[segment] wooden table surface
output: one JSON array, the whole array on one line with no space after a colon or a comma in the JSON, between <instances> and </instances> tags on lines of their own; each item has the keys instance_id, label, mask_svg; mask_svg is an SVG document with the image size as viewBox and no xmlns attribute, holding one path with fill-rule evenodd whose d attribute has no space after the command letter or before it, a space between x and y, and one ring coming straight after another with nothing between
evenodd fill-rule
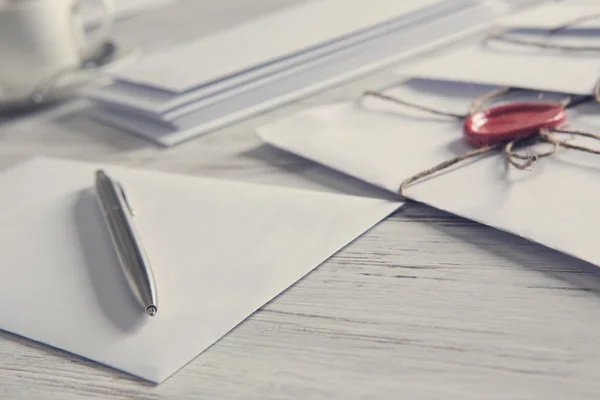
<instances>
[{"instance_id":1,"label":"wooden table surface","mask_svg":"<svg viewBox=\"0 0 600 400\"><path fill-rule=\"evenodd\" d=\"M409 204L318 267L315 271L261 309L208 350L158 387L89 361L7 333L0 333L0 399L264 399L399 398L414 399L598 399L600 395L600 269L508 234L416 204ZM89 105L81 101L32 115L9 118L0 123L0 167L6 167L27 156L39 154L98 161L205 176L335 192L370 195L379 194L364 184L260 143L251 129L277 116L311 105L356 96L362 89L378 87L394 79L387 70L168 150L89 121ZM224 0L217 2L181 0L174 6L119 23L117 34L147 48L163 47L195 37L198 31L217 28L214 22L199 26L198 20L234 22L291 3L295 0ZM180 30L173 30L174 21L182 21Z\"/></svg>"}]
</instances>

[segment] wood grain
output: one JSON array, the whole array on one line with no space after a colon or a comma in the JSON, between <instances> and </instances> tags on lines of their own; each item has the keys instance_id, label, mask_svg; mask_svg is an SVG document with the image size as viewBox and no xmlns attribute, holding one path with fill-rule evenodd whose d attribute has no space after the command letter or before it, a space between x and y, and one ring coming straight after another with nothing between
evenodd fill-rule
<instances>
[{"instance_id":1,"label":"wood grain","mask_svg":"<svg viewBox=\"0 0 600 400\"><path fill-rule=\"evenodd\" d=\"M6 333L0 334L0 399L239 399L403 398L412 399L597 399L600 394L600 269L508 234L416 204L409 204L332 257L315 271L268 304L163 384L155 386L64 352ZM168 150L89 121L89 106L82 101L25 117L9 118L0 123L0 167L6 167L27 156L40 154L106 162L181 173L359 195L380 196L385 195L369 186L260 143L251 129L270 119L306 106L352 97L365 88L376 88L393 80L391 72L385 71ZM143 16L128 23L144 25ZM174 20L179 14L172 9L167 17ZM183 14L189 2L176 10ZM135 24L122 28L134 32ZM282 4L271 0L270 7ZM154 13L146 21L158 19Z\"/></svg>"}]
</instances>

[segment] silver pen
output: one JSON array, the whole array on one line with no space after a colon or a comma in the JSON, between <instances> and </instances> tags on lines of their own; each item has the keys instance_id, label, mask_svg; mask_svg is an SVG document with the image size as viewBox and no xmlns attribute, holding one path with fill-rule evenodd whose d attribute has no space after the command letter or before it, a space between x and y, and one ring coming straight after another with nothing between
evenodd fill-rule
<instances>
[{"instance_id":1,"label":"silver pen","mask_svg":"<svg viewBox=\"0 0 600 400\"><path fill-rule=\"evenodd\" d=\"M133 211L129 204L123 188L120 184L111 179L103 170L97 170L95 183L96 191L110 235L122 268L132 291L137 300L144 309L147 315L154 316L157 312L157 290L149 261L146 255L142 244L133 222Z\"/></svg>"}]
</instances>

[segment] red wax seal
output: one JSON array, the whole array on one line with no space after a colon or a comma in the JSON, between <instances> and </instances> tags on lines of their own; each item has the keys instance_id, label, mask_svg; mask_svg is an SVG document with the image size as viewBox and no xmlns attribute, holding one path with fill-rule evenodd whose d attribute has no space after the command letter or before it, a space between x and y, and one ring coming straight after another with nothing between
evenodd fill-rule
<instances>
[{"instance_id":1,"label":"red wax seal","mask_svg":"<svg viewBox=\"0 0 600 400\"><path fill-rule=\"evenodd\" d=\"M566 121L566 112L562 106L549 103L513 103L490 108L470 115L464 122L463 133L466 140L469 144L477 148L518 139L522 139L537 133L542 128L554 129Z\"/></svg>"}]
</instances>

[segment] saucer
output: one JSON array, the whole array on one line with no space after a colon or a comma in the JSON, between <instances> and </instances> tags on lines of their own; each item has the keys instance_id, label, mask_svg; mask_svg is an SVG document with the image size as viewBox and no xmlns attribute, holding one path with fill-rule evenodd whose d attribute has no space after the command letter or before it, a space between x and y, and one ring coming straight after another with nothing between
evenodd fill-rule
<instances>
[{"instance_id":1,"label":"saucer","mask_svg":"<svg viewBox=\"0 0 600 400\"><path fill-rule=\"evenodd\" d=\"M40 82L36 88L10 89L0 88L0 115L41 108L71 98L80 90L102 76L104 73L113 71L133 61L140 53L139 49L118 45L113 42L108 42L104 45L112 50L105 58L101 53L97 63L84 63L80 66L70 70L63 71L54 77L50 77L47 82ZM43 86L43 96L41 95Z\"/></svg>"}]
</instances>

